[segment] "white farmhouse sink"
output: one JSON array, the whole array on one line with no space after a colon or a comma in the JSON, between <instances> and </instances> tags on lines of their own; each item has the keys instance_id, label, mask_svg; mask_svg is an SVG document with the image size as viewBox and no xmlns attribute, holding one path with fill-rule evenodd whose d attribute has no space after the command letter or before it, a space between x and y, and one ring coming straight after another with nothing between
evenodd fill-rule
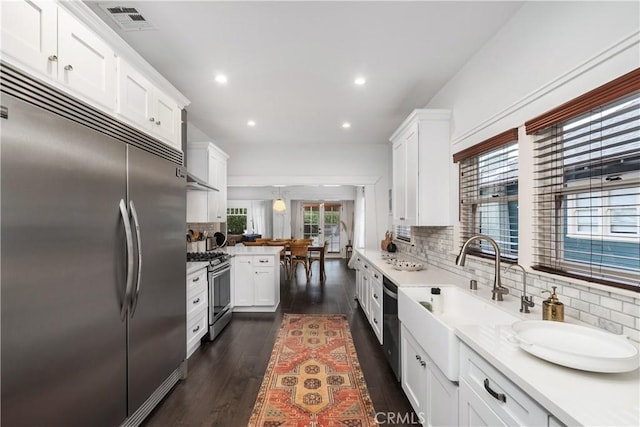
<instances>
[{"instance_id":1,"label":"white farmhouse sink","mask_svg":"<svg viewBox=\"0 0 640 427\"><path fill-rule=\"evenodd\" d=\"M522 349L538 357L563 366L586 371L609 373L633 371L638 368L640 361L637 347L631 343L624 337L601 330L580 325L549 321L535 320L515 322L512 327L516 334L516 338Z\"/></svg>"},{"instance_id":2,"label":"white farmhouse sink","mask_svg":"<svg viewBox=\"0 0 640 427\"><path fill-rule=\"evenodd\" d=\"M411 332L433 361L451 381L459 381L459 340L455 334L455 326L466 325L509 325L519 320L518 316L510 314L496 307L489 301L485 301L454 286L446 285L439 286L433 285L429 287L399 287L398 292L398 305L399 319ZM432 286L441 288L442 313L435 314L426 309L420 302L429 300Z\"/></svg>"}]
</instances>

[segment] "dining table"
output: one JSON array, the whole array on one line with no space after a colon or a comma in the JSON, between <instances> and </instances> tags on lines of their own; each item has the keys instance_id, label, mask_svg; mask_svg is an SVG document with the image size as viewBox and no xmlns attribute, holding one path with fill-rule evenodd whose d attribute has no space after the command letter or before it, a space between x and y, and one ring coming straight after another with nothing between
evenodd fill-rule
<instances>
[{"instance_id":1,"label":"dining table","mask_svg":"<svg viewBox=\"0 0 640 427\"><path fill-rule=\"evenodd\" d=\"M319 254L319 276L322 281L325 276L325 249L324 245L317 245L317 242L307 247L308 254L311 256L313 253L318 252Z\"/></svg>"},{"instance_id":2,"label":"dining table","mask_svg":"<svg viewBox=\"0 0 640 427\"><path fill-rule=\"evenodd\" d=\"M319 274L322 281L325 276L325 249L324 245L320 245L316 238L313 243L308 246L307 251L308 255L311 257L313 253L319 253ZM269 245L279 245L283 246L286 254L290 254L290 246L289 242L275 240L267 243Z\"/></svg>"}]
</instances>

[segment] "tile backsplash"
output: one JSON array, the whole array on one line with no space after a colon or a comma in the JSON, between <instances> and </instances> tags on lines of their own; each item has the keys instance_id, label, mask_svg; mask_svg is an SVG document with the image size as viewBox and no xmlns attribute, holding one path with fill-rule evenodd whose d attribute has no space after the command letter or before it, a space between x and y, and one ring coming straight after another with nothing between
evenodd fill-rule
<instances>
[{"instance_id":1,"label":"tile backsplash","mask_svg":"<svg viewBox=\"0 0 640 427\"><path fill-rule=\"evenodd\" d=\"M591 287L587 282L569 281L561 277L533 271L527 271L527 293L534 296L535 304L539 305L547 297L542 297L541 290L551 290L551 286L556 286L559 299L565 304L565 315L572 317L617 334L624 334L634 341L640 342L640 295L634 297ZM455 261L458 244L453 242L453 227L412 227L412 245L398 245L398 251L410 255L426 262L470 279L475 278L482 284L490 286L493 282L494 266L492 261L472 256L467 258L466 267L456 267ZM520 296L522 289L522 272L513 269L502 275L504 285L515 295Z\"/></svg>"}]
</instances>

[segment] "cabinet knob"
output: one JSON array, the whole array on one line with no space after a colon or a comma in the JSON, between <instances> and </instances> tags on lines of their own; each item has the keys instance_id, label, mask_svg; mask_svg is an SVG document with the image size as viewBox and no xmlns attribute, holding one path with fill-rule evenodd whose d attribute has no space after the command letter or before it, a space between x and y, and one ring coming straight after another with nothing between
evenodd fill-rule
<instances>
[{"instance_id":1,"label":"cabinet knob","mask_svg":"<svg viewBox=\"0 0 640 427\"><path fill-rule=\"evenodd\" d=\"M49 61L53 62L57 62L58 58L57 55L50 55L48 58Z\"/></svg>"},{"instance_id":2,"label":"cabinet knob","mask_svg":"<svg viewBox=\"0 0 640 427\"><path fill-rule=\"evenodd\" d=\"M421 366L424 367L426 366L426 362L425 362L421 360L420 363Z\"/></svg>"},{"instance_id":3,"label":"cabinet knob","mask_svg":"<svg viewBox=\"0 0 640 427\"><path fill-rule=\"evenodd\" d=\"M378 324L378 322L376 318L373 319L373 320L375 324Z\"/></svg>"},{"instance_id":4,"label":"cabinet knob","mask_svg":"<svg viewBox=\"0 0 640 427\"><path fill-rule=\"evenodd\" d=\"M150 117L149 120L151 122L155 122L155 118L154 117Z\"/></svg>"},{"instance_id":5,"label":"cabinet knob","mask_svg":"<svg viewBox=\"0 0 640 427\"><path fill-rule=\"evenodd\" d=\"M67 71L73 71L73 69L72 65L68 64L70 65L67 65L63 68Z\"/></svg>"},{"instance_id":6,"label":"cabinet knob","mask_svg":"<svg viewBox=\"0 0 640 427\"><path fill-rule=\"evenodd\" d=\"M161 125L161 121L156 121L155 124L157 125Z\"/></svg>"},{"instance_id":7,"label":"cabinet knob","mask_svg":"<svg viewBox=\"0 0 640 427\"><path fill-rule=\"evenodd\" d=\"M378 299L378 298L377 294L374 293L373 295L374 299Z\"/></svg>"},{"instance_id":8,"label":"cabinet knob","mask_svg":"<svg viewBox=\"0 0 640 427\"><path fill-rule=\"evenodd\" d=\"M415 356L416 360L421 360L421 356L420 356L416 354Z\"/></svg>"},{"instance_id":9,"label":"cabinet knob","mask_svg":"<svg viewBox=\"0 0 640 427\"><path fill-rule=\"evenodd\" d=\"M200 325L199 325L194 329L192 331L193 333L197 332L200 328Z\"/></svg>"}]
</instances>

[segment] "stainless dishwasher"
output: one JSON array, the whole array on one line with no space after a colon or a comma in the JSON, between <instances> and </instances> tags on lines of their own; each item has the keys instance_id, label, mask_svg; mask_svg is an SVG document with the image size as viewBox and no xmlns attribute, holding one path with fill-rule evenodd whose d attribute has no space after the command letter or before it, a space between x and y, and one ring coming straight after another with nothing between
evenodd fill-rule
<instances>
[{"instance_id":1,"label":"stainless dishwasher","mask_svg":"<svg viewBox=\"0 0 640 427\"><path fill-rule=\"evenodd\" d=\"M383 346L384 352L391 366L398 381L400 381L400 323L398 317L398 305L397 286L385 276L383 277Z\"/></svg>"}]
</instances>

